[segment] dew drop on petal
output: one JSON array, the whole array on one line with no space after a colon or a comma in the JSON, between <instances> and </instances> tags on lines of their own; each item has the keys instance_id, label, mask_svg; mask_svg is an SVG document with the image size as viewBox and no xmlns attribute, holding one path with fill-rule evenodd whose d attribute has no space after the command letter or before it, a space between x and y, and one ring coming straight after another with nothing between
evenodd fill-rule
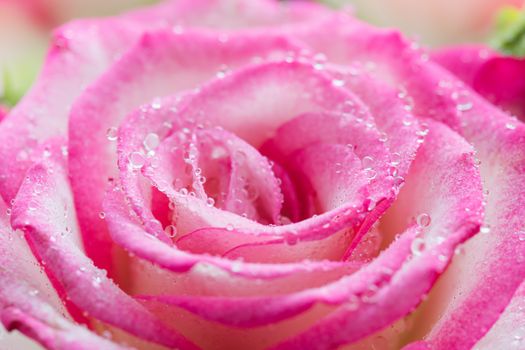
<instances>
[{"instance_id":1,"label":"dew drop on petal","mask_svg":"<svg viewBox=\"0 0 525 350\"><path fill-rule=\"evenodd\" d=\"M400 164L401 160L401 155L398 153L396 152L391 154L391 164L395 166Z\"/></svg>"},{"instance_id":2,"label":"dew drop on petal","mask_svg":"<svg viewBox=\"0 0 525 350\"><path fill-rule=\"evenodd\" d=\"M229 224L226 225L226 230L229 231L233 231L234 228L233 225L229 223Z\"/></svg>"},{"instance_id":3,"label":"dew drop on petal","mask_svg":"<svg viewBox=\"0 0 525 350\"><path fill-rule=\"evenodd\" d=\"M345 81L341 79L333 79L332 81L332 85L336 87L343 87L345 85Z\"/></svg>"},{"instance_id":4,"label":"dew drop on petal","mask_svg":"<svg viewBox=\"0 0 525 350\"><path fill-rule=\"evenodd\" d=\"M209 207L213 207L215 203L215 200L213 198L209 197L206 200L206 205Z\"/></svg>"},{"instance_id":5,"label":"dew drop on petal","mask_svg":"<svg viewBox=\"0 0 525 350\"><path fill-rule=\"evenodd\" d=\"M109 127L106 132L106 136L109 141L113 141L117 140L118 133L118 129L115 127Z\"/></svg>"},{"instance_id":6,"label":"dew drop on petal","mask_svg":"<svg viewBox=\"0 0 525 350\"><path fill-rule=\"evenodd\" d=\"M314 69L319 70L323 70L327 59L326 60L326 56L322 53L319 53L315 55L313 59L314 59L314 63L313 65Z\"/></svg>"},{"instance_id":7,"label":"dew drop on petal","mask_svg":"<svg viewBox=\"0 0 525 350\"><path fill-rule=\"evenodd\" d=\"M425 240L422 238L416 238L412 241L411 246L411 251L414 256L418 256L421 255L425 248Z\"/></svg>"},{"instance_id":8,"label":"dew drop on petal","mask_svg":"<svg viewBox=\"0 0 525 350\"><path fill-rule=\"evenodd\" d=\"M99 215L100 220L101 219L105 219L106 215L105 212L100 212Z\"/></svg>"},{"instance_id":9,"label":"dew drop on petal","mask_svg":"<svg viewBox=\"0 0 525 350\"><path fill-rule=\"evenodd\" d=\"M457 246L459 247L456 247L454 251L455 255L463 255L464 253L464 248L461 246Z\"/></svg>"},{"instance_id":10,"label":"dew drop on petal","mask_svg":"<svg viewBox=\"0 0 525 350\"><path fill-rule=\"evenodd\" d=\"M374 163L374 159L373 158L369 156L364 156L362 160L362 165L364 169L370 169L372 168Z\"/></svg>"},{"instance_id":11,"label":"dew drop on petal","mask_svg":"<svg viewBox=\"0 0 525 350\"><path fill-rule=\"evenodd\" d=\"M221 66L218 71L217 70L216 77L219 79L223 79L228 74L229 70L229 68L225 65L221 65Z\"/></svg>"},{"instance_id":12,"label":"dew drop on petal","mask_svg":"<svg viewBox=\"0 0 525 350\"><path fill-rule=\"evenodd\" d=\"M431 221L431 217L427 213L423 213L419 215L418 215L416 220L419 227L427 227L430 225Z\"/></svg>"},{"instance_id":13,"label":"dew drop on petal","mask_svg":"<svg viewBox=\"0 0 525 350\"><path fill-rule=\"evenodd\" d=\"M516 124L513 122L510 122L506 123L505 127L510 130L512 130L516 129Z\"/></svg>"},{"instance_id":14,"label":"dew drop on petal","mask_svg":"<svg viewBox=\"0 0 525 350\"><path fill-rule=\"evenodd\" d=\"M461 112L464 112L469 110L472 109L473 105L473 103L469 101L465 101L465 102L458 103L456 106L456 109Z\"/></svg>"},{"instance_id":15,"label":"dew drop on petal","mask_svg":"<svg viewBox=\"0 0 525 350\"><path fill-rule=\"evenodd\" d=\"M133 169L138 169L142 168L145 164L145 159L143 155L139 152L132 152L129 156L129 163Z\"/></svg>"},{"instance_id":16,"label":"dew drop on petal","mask_svg":"<svg viewBox=\"0 0 525 350\"><path fill-rule=\"evenodd\" d=\"M160 109L161 107L161 101L159 99L155 99L151 104L151 107L156 110Z\"/></svg>"},{"instance_id":17,"label":"dew drop on petal","mask_svg":"<svg viewBox=\"0 0 525 350\"><path fill-rule=\"evenodd\" d=\"M30 200L28 204L28 209L29 211L33 211L37 209L38 205L34 200Z\"/></svg>"},{"instance_id":18,"label":"dew drop on petal","mask_svg":"<svg viewBox=\"0 0 525 350\"><path fill-rule=\"evenodd\" d=\"M481 225L480 232L480 233L485 234L491 233L490 232L490 226L486 225L482 226Z\"/></svg>"},{"instance_id":19,"label":"dew drop on petal","mask_svg":"<svg viewBox=\"0 0 525 350\"><path fill-rule=\"evenodd\" d=\"M164 230L167 235L172 238L176 236L177 232L177 230L175 226L173 225L167 225Z\"/></svg>"},{"instance_id":20,"label":"dew drop on petal","mask_svg":"<svg viewBox=\"0 0 525 350\"><path fill-rule=\"evenodd\" d=\"M369 168L367 169L365 169L365 176L370 180L376 179L375 178L377 174L378 173L374 170Z\"/></svg>"},{"instance_id":21,"label":"dew drop on petal","mask_svg":"<svg viewBox=\"0 0 525 350\"><path fill-rule=\"evenodd\" d=\"M144 147L147 151L151 151L156 149L159 145L160 144L160 140L159 136L155 133L148 133L144 139L143 143Z\"/></svg>"}]
</instances>

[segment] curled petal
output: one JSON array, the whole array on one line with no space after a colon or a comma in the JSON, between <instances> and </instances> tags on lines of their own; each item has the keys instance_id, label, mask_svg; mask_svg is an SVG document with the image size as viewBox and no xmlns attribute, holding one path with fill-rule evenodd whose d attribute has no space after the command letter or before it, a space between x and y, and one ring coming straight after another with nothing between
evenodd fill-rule
<instances>
[{"instance_id":1,"label":"curled petal","mask_svg":"<svg viewBox=\"0 0 525 350\"><path fill-rule=\"evenodd\" d=\"M190 349L195 348L192 344L173 330L169 329L151 314L119 289L106 275L105 271L97 269L72 240L68 232L76 230L76 227L66 227L66 220L72 213L73 204L64 164L64 155L55 149L50 158L37 163L30 168L16 198L13 209L12 220L13 227L24 231L32 248L46 268L46 272L60 285L64 292L64 296L88 315L121 328L144 339L166 345ZM121 317L124 311L128 317ZM118 311L112 306L119 305Z\"/></svg>"}]
</instances>

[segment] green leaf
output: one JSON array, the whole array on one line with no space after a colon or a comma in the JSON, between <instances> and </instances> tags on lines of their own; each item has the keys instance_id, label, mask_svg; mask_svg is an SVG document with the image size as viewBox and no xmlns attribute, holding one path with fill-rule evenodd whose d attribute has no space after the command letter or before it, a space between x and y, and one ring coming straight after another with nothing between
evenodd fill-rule
<instances>
[{"instance_id":1,"label":"green leaf","mask_svg":"<svg viewBox=\"0 0 525 350\"><path fill-rule=\"evenodd\" d=\"M4 66L0 66L0 104L11 106L14 106L30 88L37 75L41 65L43 55L41 50L36 50L32 54L22 57L17 60L13 59L7 62Z\"/></svg>"},{"instance_id":2,"label":"green leaf","mask_svg":"<svg viewBox=\"0 0 525 350\"><path fill-rule=\"evenodd\" d=\"M497 15L495 30L490 43L496 49L508 55L520 57L525 57L525 11L514 7L503 7Z\"/></svg>"}]
</instances>

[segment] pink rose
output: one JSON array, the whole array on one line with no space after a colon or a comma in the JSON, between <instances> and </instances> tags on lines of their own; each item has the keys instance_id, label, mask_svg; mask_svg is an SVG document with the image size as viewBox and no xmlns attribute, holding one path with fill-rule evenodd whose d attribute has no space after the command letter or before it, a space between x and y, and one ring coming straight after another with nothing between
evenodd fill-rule
<instances>
[{"instance_id":1,"label":"pink rose","mask_svg":"<svg viewBox=\"0 0 525 350\"><path fill-rule=\"evenodd\" d=\"M352 349L508 349L522 346L525 263L525 126L474 92L472 88L429 58L428 54L396 31L377 29L344 14L305 2L177 0L115 18L75 21L58 29L40 77L32 89L0 124L0 192L3 197L0 248L0 317L7 330L17 329L49 349L333 349L343 346Z\"/></svg>"}]
</instances>

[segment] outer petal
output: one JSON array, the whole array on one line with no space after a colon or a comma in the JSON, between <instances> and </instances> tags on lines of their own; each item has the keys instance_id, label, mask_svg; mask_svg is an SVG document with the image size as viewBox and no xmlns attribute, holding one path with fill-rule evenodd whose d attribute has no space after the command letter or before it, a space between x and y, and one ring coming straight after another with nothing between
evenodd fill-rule
<instances>
[{"instance_id":1,"label":"outer petal","mask_svg":"<svg viewBox=\"0 0 525 350\"><path fill-rule=\"evenodd\" d=\"M480 350L499 349L524 349L525 323L525 283L522 283L514 295L512 300L490 330L480 341L476 343L475 348Z\"/></svg>"},{"instance_id":2,"label":"outer petal","mask_svg":"<svg viewBox=\"0 0 525 350\"><path fill-rule=\"evenodd\" d=\"M2 231L0 238L0 295L0 320L8 331L18 330L37 341L48 349L56 350L83 349L87 350L95 348L112 349L125 349L119 346L92 333L83 327L74 323L67 318L67 313L63 308L55 291L38 265L23 237L17 232L11 231L6 214L11 212L0 199L0 224Z\"/></svg>"},{"instance_id":3,"label":"outer petal","mask_svg":"<svg viewBox=\"0 0 525 350\"><path fill-rule=\"evenodd\" d=\"M31 164L32 153L39 143L51 136L65 135L69 109L74 100L86 85L97 76L131 44L144 29L140 24L127 22L118 19L100 20L83 20L66 25L58 29L53 36L53 44L49 52L40 75L32 89L12 111L0 127L0 139L3 146L0 150L1 166L0 170L3 180L0 185L0 191L6 202L13 198L22 180L23 174ZM14 153L17 162L8 161Z\"/></svg>"},{"instance_id":4,"label":"outer petal","mask_svg":"<svg viewBox=\"0 0 525 350\"><path fill-rule=\"evenodd\" d=\"M24 231L31 246L52 279L57 281L69 300L90 316L121 328L144 339L168 346L193 349L193 345L174 331L168 328L146 310L124 293L110 280L106 277L105 272L95 267L90 259L86 257L74 243L67 232L76 231L76 227L67 227L65 222L69 216L74 214L71 210L73 204L64 166L64 155L58 151L60 147L51 147L51 157L35 164L28 172L15 201L12 218L13 227ZM124 312L128 317L122 317ZM113 305L118 305L117 310Z\"/></svg>"},{"instance_id":5,"label":"outer petal","mask_svg":"<svg viewBox=\"0 0 525 350\"><path fill-rule=\"evenodd\" d=\"M428 304L436 306L434 310L427 310L439 321L428 336L435 348L467 348L473 346L486 332L495 321L525 276L525 266L520 262L524 244L517 239L516 232L522 231L525 207L523 203L525 184L524 166L525 162L525 127L484 100L442 68L428 61L427 55L415 49L396 32L377 30L364 25L352 23L343 38L352 42L347 59L364 59L373 60L385 79L394 85L402 82L413 99L415 114L426 115L444 122L451 128L459 131L467 141L473 144L481 161L481 171L485 187L490 193L488 197L486 224L491 227L491 235L479 235L467 244L466 251L471 250L477 254L469 254L452 266L453 273L436 287L434 294L443 301L437 304L431 296ZM455 283L455 288L446 287L451 278L462 283ZM453 268L462 266L460 272ZM429 329L421 330L421 336ZM484 310L481 315L475 310Z\"/></svg>"}]
</instances>

